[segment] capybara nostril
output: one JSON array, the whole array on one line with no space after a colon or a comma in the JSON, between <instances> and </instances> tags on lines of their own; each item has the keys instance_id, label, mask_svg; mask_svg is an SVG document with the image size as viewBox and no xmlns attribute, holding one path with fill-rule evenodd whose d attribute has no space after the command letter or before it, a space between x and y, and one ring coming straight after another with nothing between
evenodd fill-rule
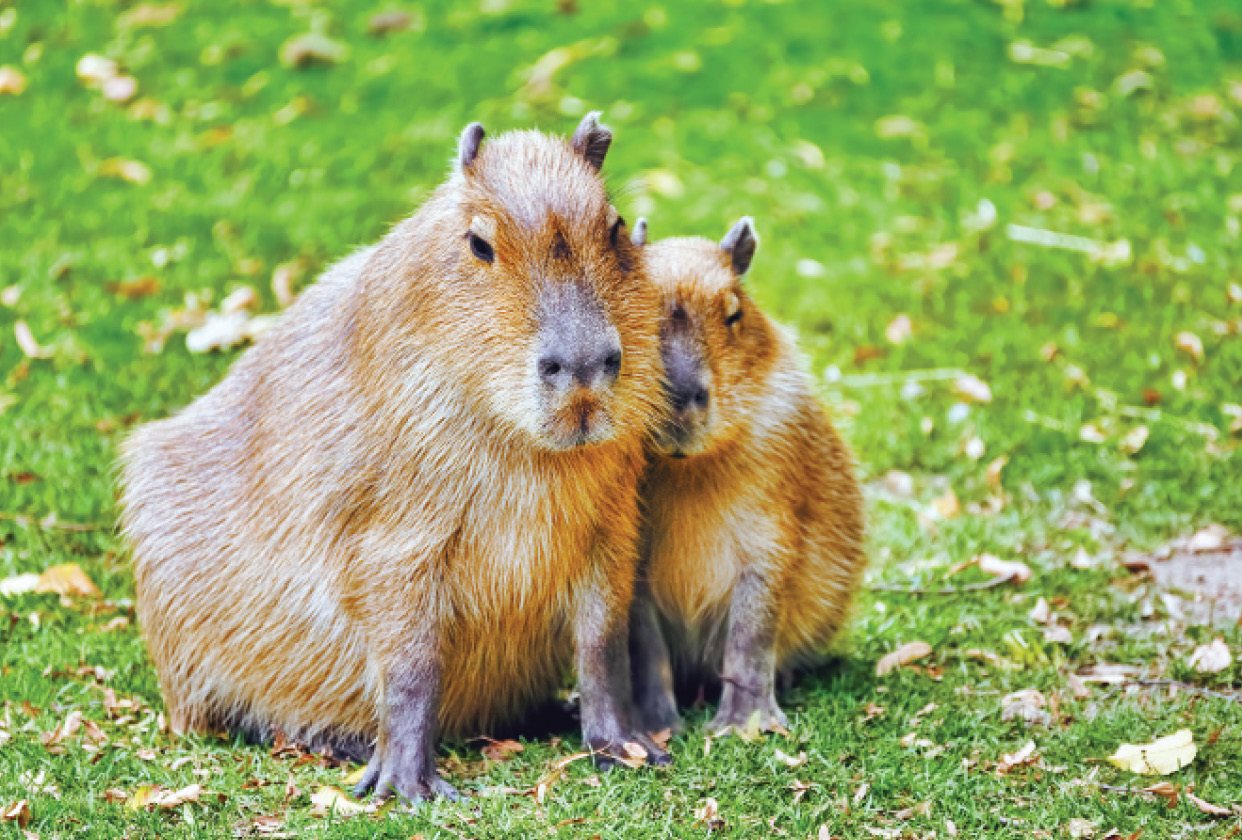
<instances>
[{"instance_id":1,"label":"capybara nostril","mask_svg":"<svg viewBox=\"0 0 1242 840\"><path fill-rule=\"evenodd\" d=\"M538 361L537 366L540 378L546 383L551 385L555 385L557 379L562 373L564 366L560 360L552 357L544 357Z\"/></svg>"},{"instance_id":2,"label":"capybara nostril","mask_svg":"<svg viewBox=\"0 0 1242 840\"><path fill-rule=\"evenodd\" d=\"M621 370L622 356L621 349L616 349L607 356L604 361L604 374L612 380L615 380Z\"/></svg>"}]
</instances>

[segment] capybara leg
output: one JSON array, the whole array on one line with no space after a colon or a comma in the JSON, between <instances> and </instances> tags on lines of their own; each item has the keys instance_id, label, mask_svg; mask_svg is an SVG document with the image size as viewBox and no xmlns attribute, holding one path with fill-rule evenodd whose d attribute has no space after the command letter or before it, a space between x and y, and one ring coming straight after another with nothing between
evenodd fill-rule
<instances>
[{"instance_id":1,"label":"capybara leg","mask_svg":"<svg viewBox=\"0 0 1242 840\"><path fill-rule=\"evenodd\" d=\"M405 662L390 674L385 692L385 707L380 738L362 778L354 790L355 796L362 796L371 791L381 798L394 794L412 802L419 802L439 796L454 800L461 798L456 789L438 775L434 760L437 743L437 724L440 678L440 667L433 653L424 658Z\"/></svg>"},{"instance_id":2,"label":"capybara leg","mask_svg":"<svg viewBox=\"0 0 1242 840\"><path fill-rule=\"evenodd\" d=\"M583 586L575 601L574 631L584 740L598 766L611 767L620 759L636 759L634 744L645 751L647 764L668 765L673 760L634 721L629 650L628 605L604 584Z\"/></svg>"},{"instance_id":3,"label":"capybara leg","mask_svg":"<svg viewBox=\"0 0 1242 840\"><path fill-rule=\"evenodd\" d=\"M742 574L735 586L730 606L728 631L721 677L722 689L718 710L710 724L710 730L722 734L736 730L771 730L788 727L787 718L775 700L775 619L770 589L757 572L749 570Z\"/></svg>"},{"instance_id":4,"label":"capybara leg","mask_svg":"<svg viewBox=\"0 0 1242 840\"><path fill-rule=\"evenodd\" d=\"M670 656L667 642L662 631L646 583L639 581L636 585L630 616L630 649L633 691L636 720L640 729L651 734L667 729L674 732L681 730L682 722L676 706Z\"/></svg>"}]
</instances>

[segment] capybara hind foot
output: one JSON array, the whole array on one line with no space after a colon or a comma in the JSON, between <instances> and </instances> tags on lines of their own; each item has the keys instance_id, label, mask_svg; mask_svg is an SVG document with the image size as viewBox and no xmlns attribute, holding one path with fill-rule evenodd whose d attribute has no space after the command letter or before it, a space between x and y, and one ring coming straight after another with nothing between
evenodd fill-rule
<instances>
[{"instance_id":1,"label":"capybara hind foot","mask_svg":"<svg viewBox=\"0 0 1242 840\"><path fill-rule=\"evenodd\" d=\"M723 687L719 707L708 728L717 736L731 733L754 733L766 731L780 731L788 729L788 719L777 703L770 685L756 690L726 680Z\"/></svg>"},{"instance_id":2,"label":"capybara hind foot","mask_svg":"<svg viewBox=\"0 0 1242 840\"><path fill-rule=\"evenodd\" d=\"M461 796L456 788L439 776L433 761L399 749L377 750L365 770L362 778L353 790L354 796L360 798L374 791L377 798L386 798L394 794L415 804L439 797L453 801L461 800Z\"/></svg>"},{"instance_id":3,"label":"capybara hind foot","mask_svg":"<svg viewBox=\"0 0 1242 840\"><path fill-rule=\"evenodd\" d=\"M611 769L619 764L634 767L645 764L658 767L670 766L673 762L672 756L645 733L632 733L627 738L588 738L586 744L596 767L603 769Z\"/></svg>"}]
</instances>

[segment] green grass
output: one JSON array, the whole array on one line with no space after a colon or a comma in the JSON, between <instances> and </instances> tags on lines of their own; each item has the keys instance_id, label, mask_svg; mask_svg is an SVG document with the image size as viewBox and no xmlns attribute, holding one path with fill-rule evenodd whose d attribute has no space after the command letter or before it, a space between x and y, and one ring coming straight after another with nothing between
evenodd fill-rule
<instances>
[{"instance_id":1,"label":"green grass","mask_svg":"<svg viewBox=\"0 0 1242 840\"><path fill-rule=\"evenodd\" d=\"M1064 677L1096 660L1141 665L1147 673L1237 691L1242 666L1208 678L1186 669L1186 653L1221 631L1239 655L1242 633L1178 623L1152 584L1121 569L1115 558L1213 521L1242 530L1242 467L1226 404L1242 402L1242 304L1228 300L1229 283L1242 283L1242 10L1226 0L941 2L670 2L650 8L587 2L568 15L548 1L410 4L415 26L380 38L367 33L372 0L190 3L168 26L133 27L118 20L128 3L0 0L0 64L20 68L29 85L20 96L0 96L0 288L8 287L0 320L0 512L105 525L86 533L0 521L0 577L76 561L103 587L105 600L60 603L46 594L0 599L0 699L11 740L0 746L0 805L28 798L38 836L227 836L259 815L275 815L294 836L705 836L693 811L715 798L728 836L868 836L868 827L917 837L972 836L1065 836L1074 817L1143 837L1181 836L1212 821L1189 806L1107 789L1150 783L1100 762L1119 744L1191 728L1201 754L1171 781L1219 805L1242 804L1242 705L1210 695L1101 687L1076 700ZM675 770L601 775L575 762L541 803L497 790L529 787L578 746L576 735L532 740L512 761L483 764L476 742L445 745L446 770L469 801L334 822L312 817L307 794L345 772L218 740L174 740L157 732L158 686L134 626L103 630L112 618L132 615L132 580L123 543L113 534L115 445L133 424L175 411L220 378L234 355L189 355L179 334L161 354L143 354L138 325L182 304L185 292L255 286L274 310L268 279L276 265L301 258L314 270L383 232L441 179L461 126L571 128L584 111L599 106L618 136L605 170L626 216L650 215L653 235L722 234L738 215L754 214L763 240L749 283L773 315L795 326L869 483L873 583L941 586L950 567L983 551L1031 564L1033 580L958 597L863 596L838 666L802 680L787 698L793 738L716 741L704 756L704 710L674 743ZM1118 264L1010 240L1009 223L1130 244L1131 258ZM74 66L89 51L111 56L138 80L140 104L116 105L77 81ZM197 782L211 791L198 805L150 813L107 801L105 790ZM281 44L305 32L323 33L349 49L335 65L293 69L279 62ZM955 410L951 381L928 381L913 395L902 372L967 370L990 384L993 402ZM1048 728L1001 721L1000 696L1033 686L1061 704ZM38 738L76 709L101 726L109 744L90 754L77 736L52 755ZM874 677L874 660L911 638L931 642L935 669ZM108 668L106 685L144 705L131 724L109 720L98 684L73 672L82 664ZM1069 623L1072 644L1048 644L1026 615L1041 594ZM1032 738L1043 761L999 777L993 765ZM151 180L136 185L106 174L114 157L142 161ZM28 360L11 337L24 320L51 358ZM1015 41L1054 51L1055 67L1013 61ZM891 495L878 480L892 469L914 476L914 498ZM938 522L922 514L949 487L963 513ZM157 293L125 299L113 283L155 275ZM891 346L884 329L901 312L912 318L913 338ZM1206 351L1198 362L1174 346L1179 331L1198 334ZM1141 423L1151 434L1137 455L1120 439ZM1004 670L967 655L976 647L1017 665ZM997 216L985 230L970 219L985 199ZM998 456L1007 458L997 491L984 474ZM60 796L33 790L26 773L42 773ZM1070 565L1079 547L1099 561L1089 570ZM775 759L776 748L808 760L793 769ZM1103 443L1080 439L1085 422L1103 430ZM976 436L986 448L978 461L961 451ZM885 706L883 717L863 723L867 703ZM910 731L939 747L901 746ZM540 84L527 71L564 64ZM1074 496L1087 481L1098 505ZM1214 820L1224 836L1238 817Z\"/></svg>"}]
</instances>

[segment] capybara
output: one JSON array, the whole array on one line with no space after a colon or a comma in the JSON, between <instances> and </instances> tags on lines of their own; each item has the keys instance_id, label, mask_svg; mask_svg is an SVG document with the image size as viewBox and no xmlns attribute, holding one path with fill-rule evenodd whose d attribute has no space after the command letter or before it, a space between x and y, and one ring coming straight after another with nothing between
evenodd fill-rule
<instances>
[{"instance_id":1,"label":"capybara","mask_svg":"<svg viewBox=\"0 0 1242 840\"><path fill-rule=\"evenodd\" d=\"M757 308L742 282L758 244L750 218L742 218L719 243L700 238L670 238L645 246L649 273L664 295L661 347L670 415L660 429L641 495L645 518L644 555L631 616L635 699L644 725L652 731L680 724L672 685L677 677L720 683L721 698L711 729L784 727L788 723L774 696L777 672L814 658L841 627L865 565L862 504L851 455L826 417L791 335ZM641 219L634 228L636 245L645 242L647 224Z\"/></svg>"},{"instance_id":2,"label":"capybara","mask_svg":"<svg viewBox=\"0 0 1242 840\"><path fill-rule=\"evenodd\" d=\"M140 427L123 451L123 525L133 547L139 617L174 729L274 734L371 761L358 790L418 799L457 792L437 774L434 759L439 734L474 734L554 692L572 665L579 673L583 738L602 760L639 744L656 764L668 756L637 729L632 711L627 636L639 527L637 485L644 467L644 446L660 408L659 297L598 173L613 137L592 113L568 140L526 130L488 139L477 122L462 133L452 174L417 211L381 240L329 268L212 390L173 417Z\"/></svg>"}]
</instances>

